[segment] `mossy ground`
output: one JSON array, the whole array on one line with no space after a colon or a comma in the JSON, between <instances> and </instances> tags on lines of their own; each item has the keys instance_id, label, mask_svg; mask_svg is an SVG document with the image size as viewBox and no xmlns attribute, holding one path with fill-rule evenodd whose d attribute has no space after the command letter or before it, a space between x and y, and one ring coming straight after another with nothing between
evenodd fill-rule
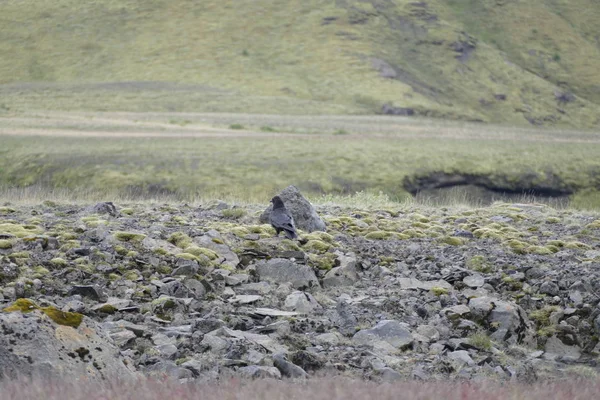
<instances>
[{"instance_id":1,"label":"mossy ground","mask_svg":"<svg viewBox=\"0 0 600 400\"><path fill-rule=\"evenodd\" d=\"M23 313L28 313L38 309L45 314L56 323L60 325L70 326L77 329L83 320L83 315L78 313L64 312L51 306L45 307L39 307L36 303L29 299L18 299L10 305L2 310L4 312L15 312L19 311Z\"/></svg>"}]
</instances>

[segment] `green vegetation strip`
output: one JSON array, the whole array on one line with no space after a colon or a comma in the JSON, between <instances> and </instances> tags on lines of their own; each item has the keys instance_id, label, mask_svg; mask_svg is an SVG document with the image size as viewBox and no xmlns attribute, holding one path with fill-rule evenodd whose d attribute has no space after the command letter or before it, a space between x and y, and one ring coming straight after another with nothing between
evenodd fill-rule
<instances>
[{"instance_id":1,"label":"green vegetation strip","mask_svg":"<svg viewBox=\"0 0 600 400\"><path fill-rule=\"evenodd\" d=\"M214 198L225 197L261 202L291 183L309 194L349 194L360 191L381 192L400 202L410 197L402 184L405 177L435 172L482 175L501 186L517 185L525 175L527 180L541 185L574 187L573 205L587 208L600 207L600 196L596 190L600 187L600 143L593 142L541 140L504 140L501 132L488 134L485 139L462 140L450 137L423 137L391 135L325 135L299 136L282 133L255 136L178 138L162 137L144 138L58 137L0 136L0 186L21 187L37 185L74 190L87 190L110 194L118 193L150 197L166 194L185 199L201 196ZM239 218L242 214L228 211L228 218Z\"/></svg>"}]
</instances>

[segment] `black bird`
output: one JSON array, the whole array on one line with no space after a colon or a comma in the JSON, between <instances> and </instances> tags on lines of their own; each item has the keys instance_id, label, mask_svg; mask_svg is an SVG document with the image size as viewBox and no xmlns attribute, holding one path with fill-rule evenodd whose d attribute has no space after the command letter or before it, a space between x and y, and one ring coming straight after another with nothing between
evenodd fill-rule
<instances>
[{"instance_id":1,"label":"black bird","mask_svg":"<svg viewBox=\"0 0 600 400\"><path fill-rule=\"evenodd\" d=\"M293 239L297 238L297 234L293 218L290 212L286 208L282 200L279 196L276 196L271 199L271 203L273 203L273 208L270 214L269 219L270 223L276 231L278 237L282 230L288 239Z\"/></svg>"}]
</instances>

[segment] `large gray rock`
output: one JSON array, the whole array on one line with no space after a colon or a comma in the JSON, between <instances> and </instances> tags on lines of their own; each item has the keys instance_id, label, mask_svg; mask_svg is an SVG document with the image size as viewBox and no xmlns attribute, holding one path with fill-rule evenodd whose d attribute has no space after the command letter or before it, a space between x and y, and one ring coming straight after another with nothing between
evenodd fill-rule
<instances>
[{"instance_id":1,"label":"large gray rock","mask_svg":"<svg viewBox=\"0 0 600 400\"><path fill-rule=\"evenodd\" d=\"M546 352L543 357L549 359L554 359L560 357L568 358L572 360L578 360L581 356L581 348L575 345L571 346L563 343L558 337L552 336L547 340L544 348Z\"/></svg>"},{"instance_id":2,"label":"large gray rock","mask_svg":"<svg viewBox=\"0 0 600 400\"><path fill-rule=\"evenodd\" d=\"M237 371L239 375L243 378L248 379L262 379L267 378L276 379L280 379L282 376L280 372L277 368L264 366L251 365L251 366L242 367Z\"/></svg>"},{"instance_id":3,"label":"large gray rock","mask_svg":"<svg viewBox=\"0 0 600 400\"><path fill-rule=\"evenodd\" d=\"M101 202L86 208L83 212L86 214L107 214L113 217L118 217L120 214L115 206L112 202Z\"/></svg>"},{"instance_id":4,"label":"large gray rock","mask_svg":"<svg viewBox=\"0 0 600 400\"><path fill-rule=\"evenodd\" d=\"M359 280L358 270L356 258L354 254L346 255L337 252L339 266L332 269L327 273L323 279L323 287L348 286L352 285Z\"/></svg>"},{"instance_id":5,"label":"large gray rock","mask_svg":"<svg viewBox=\"0 0 600 400\"><path fill-rule=\"evenodd\" d=\"M270 260L257 263L256 267L256 271L260 279L263 280L279 283L283 283L290 282L295 289L300 289L320 286L318 280L312 268L306 265L297 264L287 259L274 258Z\"/></svg>"},{"instance_id":6,"label":"large gray rock","mask_svg":"<svg viewBox=\"0 0 600 400\"><path fill-rule=\"evenodd\" d=\"M407 325L394 320L384 320L379 322L376 326L370 329L365 329L356 333L353 338L353 342L360 345L369 345L378 349L391 351L408 348L413 342L413 338L411 333L405 325Z\"/></svg>"},{"instance_id":7,"label":"large gray rock","mask_svg":"<svg viewBox=\"0 0 600 400\"><path fill-rule=\"evenodd\" d=\"M282 376L290 378L305 378L309 375L300 367L288 361L283 353L278 353L273 355L273 363L275 367L279 370Z\"/></svg>"},{"instance_id":8,"label":"large gray rock","mask_svg":"<svg viewBox=\"0 0 600 400\"><path fill-rule=\"evenodd\" d=\"M296 227L307 232L318 231L325 231L326 227L325 222L319 217L311 203L306 200L295 186L288 186L278 195L283 201L286 207L292 214ZM270 214L272 209L272 204L260 215L260 223L268 223Z\"/></svg>"},{"instance_id":9,"label":"large gray rock","mask_svg":"<svg viewBox=\"0 0 600 400\"><path fill-rule=\"evenodd\" d=\"M77 328L57 324L42 312L37 310L24 314L19 311L7 313L0 311L0 375L4 374L10 376L24 375L28 376L84 378L88 380L99 380L117 377L123 379L136 376L131 363L127 365L126 361L105 331L92 320L86 317Z\"/></svg>"},{"instance_id":10,"label":"large gray rock","mask_svg":"<svg viewBox=\"0 0 600 400\"><path fill-rule=\"evenodd\" d=\"M469 302L469 306L471 313L473 319L490 327L493 331L491 334L492 339L511 344L520 344L535 345L533 338L534 334L532 325L523 309L514 303L504 301L490 297L478 297L472 298Z\"/></svg>"},{"instance_id":11,"label":"large gray rock","mask_svg":"<svg viewBox=\"0 0 600 400\"><path fill-rule=\"evenodd\" d=\"M284 304L284 307L288 310L297 311L295 312L306 314L310 313L316 309L321 309L320 305L314 297L309 293L299 291L295 291L286 297Z\"/></svg>"}]
</instances>

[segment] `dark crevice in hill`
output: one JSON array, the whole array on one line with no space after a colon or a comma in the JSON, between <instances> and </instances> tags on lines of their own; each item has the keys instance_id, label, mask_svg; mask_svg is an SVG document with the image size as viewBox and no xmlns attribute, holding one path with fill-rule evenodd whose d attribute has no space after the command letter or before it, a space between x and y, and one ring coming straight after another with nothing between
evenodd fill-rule
<instances>
[{"instance_id":1,"label":"dark crevice in hill","mask_svg":"<svg viewBox=\"0 0 600 400\"><path fill-rule=\"evenodd\" d=\"M540 175L532 173L513 176L497 174L488 175L451 172L433 172L426 174L422 174L404 177L403 188L414 196L422 192L456 187L470 187L481 188L488 192L511 196L511 195L530 196L545 198L559 198L568 196L574 193L575 189L564 182L557 176L550 172Z\"/></svg>"}]
</instances>

